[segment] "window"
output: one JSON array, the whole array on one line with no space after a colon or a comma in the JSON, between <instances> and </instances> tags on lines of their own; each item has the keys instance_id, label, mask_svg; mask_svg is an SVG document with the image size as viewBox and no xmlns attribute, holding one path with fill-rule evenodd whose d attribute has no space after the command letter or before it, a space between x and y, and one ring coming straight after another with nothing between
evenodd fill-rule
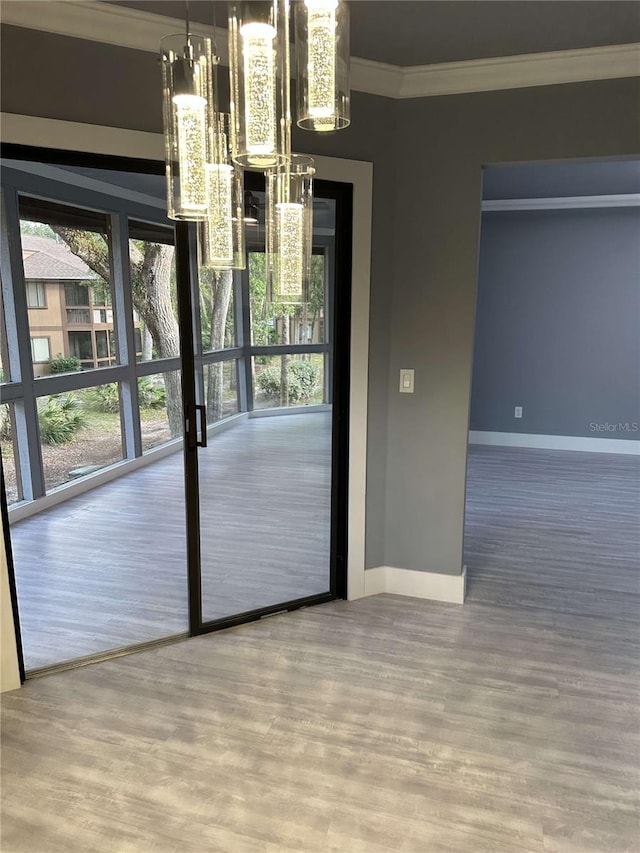
<instances>
[{"instance_id":1,"label":"window","mask_svg":"<svg viewBox=\"0 0 640 853\"><path fill-rule=\"evenodd\" d=\"M116 382L37 398L39 433L46 491L115 463L120 462L123 458L122 430L120 414L120 384Z\"/></svg>"},{"instance_id":2,"label":"window","mask_svg":"<svg viewBox=\"0 0 640 853\"><path fill-rule=\"evenodd\" d=\"M36 281L27 281L26 286L27 308L46 308L46 295L44 282Z\"/></svg>"},{"instance_id":3,"label":"window","mask_svg":"<svg viewBox=\"0 0 640 853\"><path fill-rule=\"evenodd\" d=\"M74 282L75 283L67 283L64 285L65 297L65 304L68 306L89 306L89 290L88 286L79 284Z\"/></svg>"},{"instance_id":4,"label":"window","mask_svg":"<svg viewBox=\"0 0 640 853\"><path fill-rule=\"evenodd\" d=\"M50 349L49 338L45 337L40 337L38 338L31 338L31 349L32 359L34 363L41 362L47 362L50 358Z\"/></svg>"},{"instance_id":5,"label":"window","mask_svg":"<svg viewBox=\"0 0 640 853\"><path fill-rule=\"evenodd\" d=\"M270 302L267 297L266 276L266 260L263 252L248 252L249 293L252 343L256 346L264 346L288 344L325 344L325 335L324 323L327 285L325 271L325 254L314 253L312 257L309 303L297 305L281 305Z\"/></svg>"},{"instance_id":6,"label":"window","mask_svg":"<svg viewBox=\"0 0 640 853\"><path fill-rule=\"evenodd\" d=\"M91 321L91 317L89 309L81 308L67 308L66 313L67 325L88 325Z\"/></svg>"},{"instance_id":7,"label":"window","mask_svg":"<svg viewBox=\"0 0 640 853\"><path fill-rule=\"evenodd\" d=\"M99 330L95 332L96 340L96 348L97 358L100 359L109 358L108 336L107 331Z\"/></svg>"},{"instance_id":8,"label":"window","mask_svg":"<svg viewBox=\"0 0 640 853\"><path fill-rule=\"evenodd\" d=\"M182 436L183 428L183 415L181 381L181 371L176 370L138 378L138 399L143 452Z\"/></svg>"},{"instance_id":9,"label":"window","mask_svg":"<svg viewBox=\"0 0 640 853\"><path fill-rule=\"evenodd\" d=\"M113 324L113 311L110 309L93 309L93 323L96 325L103 324Z\"/></svg>"},{"instance_id":10,"label":"window","mask_svg":"<svg viewBox=\"0 0 640 853\"><path fill-rule=\"evenodd\" d=\"M114 324L111 275L111 250L107 215L103 213L20 195L19 208L24 275L27 282L27 296L30 303L46 304L46 311L28 311L30 338L48 336L50 355L80 359L82 369L102 367L118 361L117 348L104 347L104 335L101 341L101 356L96 356L96 345L90 330L96 325L109 332ZM34 376L48 375L48 366L40 364L34 372Z\"/></svg>"},{"instance_id":11,"label":"window","mask_svg":"<svg viewBox=\"0 0 640 853\"><path fill-rule=\"evenodd\" d=\"M204 365L204 381L206 404L207 423L211 424L237 413L239 409L238 388L238 369L236 360L228 360Z\"/></svg>"},{"instance_id":12,"label":"window","mask_svg":"<svg viewBox=\"0 0 640 853\"><path fill-rule=\"evenodd\" d=\"M132 277L138 276L138 292L154 290L163 306L156 305L156 300L144 300L137 306L134 298L133 313L136 341L136 358L139 362L178 357L180 353L179 342L173 230L129 219L129 252ZM207 296L211 301L211 291ZM210 278L211 271L207 270Z\"/></svg>"},{"instance_id":13,"label":"window","mask_svg":"<svg viewBox=\"0 0 640 853\"><path fill-rule=\"evenodd\" d=\"M254 391L254 405L256 409L323 404L325 401L325 369L324 356L321 352L282 356L257 356L252 359L252 364Z\"/></svg>"},{"instance_id":14,"label":"window","mask_svg":"<svg viewBox=\"0 0 640 853\"><path fill-rule=\"evenodd\" d=\"M93 358L92 335L90 331L68 332L70 355L75 357L83 361L87 361L93 364Z\"/></svg>"}]
</instances>

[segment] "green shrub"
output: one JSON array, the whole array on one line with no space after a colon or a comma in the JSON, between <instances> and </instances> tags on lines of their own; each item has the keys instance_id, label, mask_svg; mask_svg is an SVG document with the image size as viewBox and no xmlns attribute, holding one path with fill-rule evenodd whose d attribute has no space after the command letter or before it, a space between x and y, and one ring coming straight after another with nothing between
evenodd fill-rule
<instances>
[{"instance_id":1,"label":"green shrub","mask_svg":"<svg viewBox=\"0 0 640 853\"><path fill-rule=\"evenodd\" d=\"M300 387L301 400L310 399L319 389L320 377L320 369L313 361L292 360L289 365L289 380L291 384L291 377L294 377Z\"/></svg>"},{"instance_id":2,"label":"green shrub","mask_svg":"<svg viewBox=\"0 0 640 853\"><path fill-rule=\"evenodd\" d=\"M281 373L279 368L271 367L258 374L256 380L259 387L266 398L280 400L281 378ZM291 387L290 392L291 395Z\"/></svg>"},{"instance_id":3,"label":"green shrub","mask_svg":"<svg viewBox=\"0 0 640 853\"><path fill-rule=\"evenodd\" d=\"M117 383L109 383L104 385L89 389L84 395L85 404L90 409L97 412L113 414L120 411L120 397ZM160 409L166 406L166 394L164 385L156 385L146 377L138 379L138 389L139 405L141 409Z\"/></svg>"},{"instance_id":4,"label":"green shrub","mask_svg":"<svg viewBox=\"0 0 640 853\"><path fill-rule=\"evenodd\" d=\"M85 427L87 422L86 415L82 412L78 398L71 394L66 395L53 395L40 405L38 413L38 418L41 441L46 444L52 445L63 444L72 441L78 431Z\"/></svg>"},{"instance_id":5,"label":"green shrub","mask_svg":"<svg viewBox=\"0 0 640 853\"><path fill-rule=\"evenodd\" d=\"M65 357L59 354L56 357L49 360L49 369L51 374L73 372L81 370L81 363L80 359L74 356Z\"/></svg>"},{"instance_id":6,"label":"green shrub","mask_svg":"<svg viewBox=\"0 0 640 853\"><path fill-rule=\"evenodd\" d=\"M166 393L164 385L156 385L146 377L143 377L138 380L138 389L139 405L141 409L161 409L166 407Z\"/></svg>"},{"instance_id":7,"label":"green shrub","mask_svg":"<svg viewBox=\"0 0 640 853\"><path fill-rule=\"evenodd\" d=\"M319 387L320 371L317 365L312 362L295 360L290 362L288 367L289 403L293 404L309 400L317 391ZM257 376L257 383L264 396L268 399L280 402L281 396L281 369L273 367L269 367Z\"/></svg>"},{"instance_id":8,"label":"green shrub","mask_svg":"<svg viewBox=\"0 0 640 853\"><path fill-rule=\"evenodd\" d=\"M120 409L120 401L118 383L109 383L104 385L87 390L84 395L84 400L86 407L92 410L103 413L118 413Z\"/></svg>"}]
</instances>

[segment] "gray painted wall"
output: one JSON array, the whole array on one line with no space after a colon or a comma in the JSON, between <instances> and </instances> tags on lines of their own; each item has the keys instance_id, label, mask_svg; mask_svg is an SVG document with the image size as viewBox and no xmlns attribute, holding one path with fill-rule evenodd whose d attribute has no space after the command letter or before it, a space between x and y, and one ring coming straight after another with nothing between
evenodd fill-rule
<instances>
[{"instance_id":1,"label":"gray painted wall","mask_svg":"<svg viewBox=\"0 0 640 853\"><path fill-rule=\"evenodd\" d=\"M4 25L1 30L0 75L2 111L153 132L162 131L160 70L157 58L154 54L58 36ZM387 377L389 350L389 318L391 310L392 253L389 236L392 230L393 212L389 202L394 193L395 136L393 117L396 103L388 99L353 92L351 126L337 134L324 136L295 129L293 143L297 151L374 162L372 275L371 288L368 454L370 458L367 501L367 566L381 565L383 558L385 471L384 458L387 423ZM22 66L25 56L29 56L29 75L15 75L14 69Z\"/></svg>"},{"instance_id":2,"label":"gray painted wall","mask_svg":"<svg viewBox=\"0 0 640 853\"><path fill-rule=\"evenodd\" d=\"M487 168L483 174L483 199L546 198L573 196L608 195L640 193L640 159L630 160L616 160L595 163L588 161L495 166Z\"/></svg>"},{"instance_id":3,"label":"gray painted wall","mask_svg":"<svg viewBox=\"0 0 640 853\"><path fill-rule=\"evenodd\" d=\"M397 133L403 150L394 199L396 236L390 349L384 556L386 565L455 574L461 571L467 440L480 217L482 166L499 163L637 154L640 150L640 130L637 123L640 89L637 79L609 81L402 101L397 110ZM398 394L398 372L401 367L416 368L416 394Z\"/></svg>"},{"instance_id":4,"label":"gray painted wall","mask_svg":"<svg viewBox=\"0 0 640 853\"><path fill-rule=\"evenodd\" d=\"M593 424L640 424L640 209L597 209L483 213L482 221L470 429L474 430L629 439L640 439L640 431L594 431ZM515 405L523 405L523 419L514 419Z\"/></svg>"},{"instance_id":5,"label":"gray painted wall","mask_svg":"<svg viewBox=\"0 0 640 853\"><path fill-rule=\"evenodd\" d=\"M466 454L473 342L482 166L490 163L639 154L640 142L637 117L639 81L630 79L479 94L397 101L354 93L352 127L329 138L296 135L294 146L315 153L373 161L374 165L374 204L371 313L370 403L368 435L367 566L388 565L455 574L461 571ZM149 54L7 27L2 46L3 107L5 111L154 131L161 129L157 58ZM416 368L416 394L398 395L398 371L403 366ZM13 74L29 55L30 75Z\"/></svg>"}]
</instances>

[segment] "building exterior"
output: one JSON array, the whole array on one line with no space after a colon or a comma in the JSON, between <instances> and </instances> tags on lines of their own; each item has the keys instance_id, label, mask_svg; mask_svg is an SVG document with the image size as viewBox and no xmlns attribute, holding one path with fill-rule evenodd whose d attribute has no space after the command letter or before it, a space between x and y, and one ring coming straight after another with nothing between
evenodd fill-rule
<instances>
[{"instance_id":1,"label":"building exterior","mask_svg":"<svg viewBox=\"0 0 640 853\"><path fill-rule=\"evenodd\" d=\"M48 374L50 360L59 356L79 358L83 368L95 368L115 363L117 359L110 293L96 274L61 241L45 237L23 234L21 238L34 375L40 376Z\"/></svg>"}]
</instances>

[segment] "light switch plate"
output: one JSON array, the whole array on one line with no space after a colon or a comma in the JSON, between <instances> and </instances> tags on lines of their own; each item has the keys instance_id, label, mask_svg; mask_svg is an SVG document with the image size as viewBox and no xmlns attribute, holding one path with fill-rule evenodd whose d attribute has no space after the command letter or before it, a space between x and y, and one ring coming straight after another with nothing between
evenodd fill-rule
<instances>
[{"instance_id":1,"label":"light switch plate","mask_svg":"<svg viewBox=\"0 0 640 853\"><path fill-rule=\"evenodd\" d=\"M414 393L414 369L400 369L400 380L399 389L400 393Z\"/></svg>"}]
</instances>

